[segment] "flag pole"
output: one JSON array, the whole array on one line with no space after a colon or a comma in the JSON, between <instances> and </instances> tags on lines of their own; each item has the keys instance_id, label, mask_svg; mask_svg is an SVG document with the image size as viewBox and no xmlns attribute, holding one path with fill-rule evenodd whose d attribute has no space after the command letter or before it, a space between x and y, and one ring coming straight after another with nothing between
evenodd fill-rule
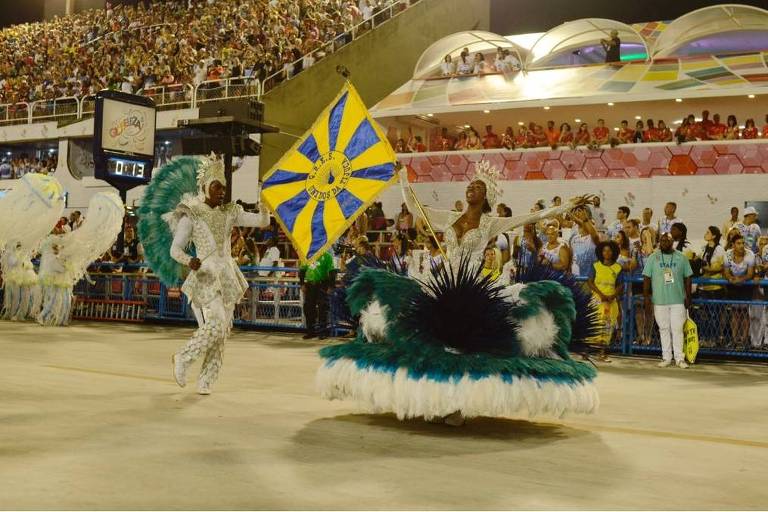
<instances>
[{"instance_id":1,"label":"flag pole","mask_svg":"<svg viewBox=\"0 0 768 512\"><path fill-rule=\"evenodd\" d=\"M441 244L438 239L434 229L426 213L423 208L421 203L413 190L409 183L407 187L412 198L418 209L421 216L425 221L428 229L436 243L439 250L445 262L448 263L448 259L446 253L445 253Z\"/></svg>"}]
</instances>

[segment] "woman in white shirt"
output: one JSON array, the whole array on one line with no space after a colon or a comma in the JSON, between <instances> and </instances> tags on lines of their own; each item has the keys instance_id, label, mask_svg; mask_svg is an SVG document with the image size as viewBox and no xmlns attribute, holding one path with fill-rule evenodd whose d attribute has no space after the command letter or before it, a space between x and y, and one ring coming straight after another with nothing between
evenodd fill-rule
<instances>
[{"instance_id":1,"label":"woman in white shirt","mask_svg":"<svg viewBox=\"0 0 768 512\"><path fill-rule=\"evenodd\" d=\"M452 76L456 70L455 65L452 61L452 56L449 54L444 57L444 61L441 64L441 70L442 76Z\"/></svg>"},{"instance_id":2,"label":"woman in white shirt","mask_svg":"<svg viewBox=\"0 0 768 512\"><path fill-rule=\"evenodd\" d=\"M733 248L726 252L724 267L725 278L729 281L728 290L728 295L731 300L751 301L754 288L749 282L753 279L756 261L754 253L746 248L744 238L739 234L732 239ZM747 309L743 304L733 304L731 308L731 326L734 342L742 343L746 342L749 330L749 319Z\"/></svg>"},{"instance_id":3,"label":"woman in white shirt","mask_svg":"<svg viewBox=\"0 0 768 512\"><path fill-rule=\"evenodd\" d=\"M470 62L465 54L461 54L457 66L457 74L471 74L474 68L473 63Z\"/></svg>"},{"instance_id":4,"label":"woman in white shirt","mask_svg":"<svg viewBox=\"0 0 768 512\"><path fill-rule=\"evenodd\" d=\"M488 65L483 54L479 52L475 54L474 61L473 74L484 74L489 72L490 70Z\"/></svg>"}]
</instances>

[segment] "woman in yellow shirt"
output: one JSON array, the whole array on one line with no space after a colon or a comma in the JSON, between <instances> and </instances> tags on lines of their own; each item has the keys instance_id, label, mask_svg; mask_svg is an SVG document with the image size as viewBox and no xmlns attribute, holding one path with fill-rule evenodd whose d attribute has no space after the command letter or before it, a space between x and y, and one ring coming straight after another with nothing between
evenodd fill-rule
<instances>
[{"instance_id":1,"label":"woman in yellow shirt","mask_svg":"<svg viewBox=\"0 0 768 512\"><path fill-rule=\"evenodd\" d=\"M599 303L598 313L600 318L600 322L603 327L596 340L600 345L599 361L611 362L607 355L607 348L611 341L614 333L618 326L621 318L620 298L623 293L623 286L620 280L622 268L617 262L620 251L615 241L605 241L598 244L595 251L598 260L593 264L588 282L589 286L593 293L594 300Z\"/></svg>"}]
</instances>

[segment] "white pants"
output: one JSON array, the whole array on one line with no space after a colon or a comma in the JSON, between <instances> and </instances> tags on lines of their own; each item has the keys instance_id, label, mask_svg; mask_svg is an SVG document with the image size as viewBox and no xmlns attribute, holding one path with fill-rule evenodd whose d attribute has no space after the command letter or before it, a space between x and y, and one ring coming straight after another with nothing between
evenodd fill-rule
<instances>
[{"instance_id":1,"label":"white pants","mask_svg":"<svg viewBox=\"0 0 768 512\"><path fill-rule=\"evenodd\" d=\"M654 311L655 319L660 331L660 338L662 349L662 356L664 361L671 361L673 358L673 350L675 362L680 362L684 360L683 343L684 339L683 328L687 315L684 304L676 304L672 305L654 305Z\"/></svg>"},{"instance_id":2,"label":"white pants","mask_svg":"<svg viewBox=\"0 0 768 512\"><path fill-rule=\"evenodd\" d=\"M233 308L225 308L221 298L217 298L201 310L196 307L193 308L199 327L187 343L178 353L185 366L189 366L201 356L205 355L198 379L198 388L210 388L216 381L223 362L223 354L225 341L229 335L231 329Z\"/></svg>"}]
</instances>

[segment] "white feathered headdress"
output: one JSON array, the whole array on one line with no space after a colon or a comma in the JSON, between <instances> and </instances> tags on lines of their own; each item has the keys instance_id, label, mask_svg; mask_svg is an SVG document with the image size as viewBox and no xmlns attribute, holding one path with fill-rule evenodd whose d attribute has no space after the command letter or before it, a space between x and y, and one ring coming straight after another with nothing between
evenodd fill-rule
<instances>
[{"instance_id":1,"label":"white feathered headdress","mask_svg":"<svg viewBox=\"0 0 768 512\"><path fill-rule=\"evenodd\" d=\"M212 152L208 157L203 156L199 158L201 162L197 172L197 182L199 189L203 194L207 194L208 188L213 181L218 181L223 185L227 184L225 173L225 169L223 160L219 158Z\"/></svg>"},{"instance_id":2,"label":"white feathered headdress","mask_svg":"<svg viewBox=\"0 0 768 512\"><path fill-rule=\"evenodd\" d=\"M475 163L475 169L474 180L480 180L486 185L486 199L491 207L495 206L497 199L504 193L499 183L501 174L496 167L492 166L489 161L485 160Z\"/></svg>"}]
</instances>

